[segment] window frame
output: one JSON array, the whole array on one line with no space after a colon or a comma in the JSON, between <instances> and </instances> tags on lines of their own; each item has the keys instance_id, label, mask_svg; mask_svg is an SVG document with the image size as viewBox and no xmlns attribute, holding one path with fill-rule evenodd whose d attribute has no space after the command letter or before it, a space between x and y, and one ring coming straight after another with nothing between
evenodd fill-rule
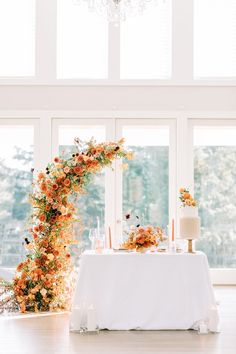
<instances>
[{"instance_id":1,"label":"window frame","mask_svg":"<svg viewBox=\"0 0 236 354\"><path fill-rule=\"evenodd\" d=\"M115 121L121 119L122 121L129 120L135 125L135 121L148 119L162 121L167 125L167 121L172 121L172 145L173 163L170 171L173 186L170 196L173 207L173 213L175 212L178 220L179 207L178 190L179 186L187 186L193 188L193 157L193 143L191 133L191 124L195 122L200 125L210 125L223 124L236 125L236 111L231 110L220 111L202 110L194 110L188 111L184 110L170 111L133 111L77 111L69 110L65 111L35 110L22 110L20 111L0 110L0 122L5 121L5 124L9 125L10 121L16 125L21 123L25 124L35 122L35 150L36 170L45 169L45 167L55 154L55 148L52 147L52 141L55 141L55 121L58 120L69 123L70 119L73 123L77 119L84 123L90 121L98 125L99 120L110 126L109 135L113 141L118 135L116 131ZM211 279L214 284L236 284L236 268L232 269L210 269ZM115 210L115 201L114 198L111 202L109 221L113 222L113 231L117 220L114 214L111 210ZM114 190L115 177L111 170L110 188Z\"/></svg>"},{"instance_id":2,"label":"window frame","mask_svg":"<svg viewBox=\"0 0 236 354\"><path fill-rule=\"evenodd\" d=\"M42 145L42 141L40 144L40 119L39 117L35 117L27 112L26 113L19 116L19 113L11 112L13 113L7 112L0 112L0 128L1 130L1 126L32 126L33 128L33 144L34 148L33 161L33 166L34 170L33 174L35 177L35 174L38 170L42 168L42 165L40 164L41 158L40 146ZM10 270L14 269L12 267L7 266L9 267L3 267ZM0 247L1 249L1 244Z\"/></svg>"},{"instance_id":3,"label":"window frame","mask_svg":"<svg viewBox=\"0 0 236 354\"><path fill-rule=\"evenodd\" d=\"M172 5L172 79L154 80L146 80L136 79L128 80L119 78L120 70L119 65L120 52L119 41L120 35L119 30L119 26L114 26L111 22L109 25L109 36L108 43L109 47L108 70L108 79L57 79L56 76L57 20L56 16L57 12L57 0L36 0L36 30L35 77L13 77L9 78L0 77L0 85L51 85L64 86L68 85L75 86L187 86L224 86L236 86L236 77L226 78L194 79L193 74L193 0L173 0Z\"/></svg>"},{"instance_id":4,"label":"window frame","mask_svg":"<svg viewBox=\"0 0 236 354\"><path fill-rule=\"evenodd\" d=\"M211 114L206 114L201 117L201 115L197 116L197 115L187 118L188 122L187 121L188 127L188 139L187 141L189 148L188 147L187 157L189 169L188 177L189 181L189 186L191 186L191 189L194 193L194 137L193 135L194 127L199 126L213 126L211 127L218 126L216 127L225 126L236 126L236 112L234 113L225 112L224 116L218 112ZM214 284L222 285L229 284L236 284L236 268L210 268L211 279Z\"/></svg>"},{"instance_id":5,"label":"window frame","mask_svg":"<svg viewBox=\"0 0 236 354\"><path fill-rule=\"evenodd\" d=\"M169 131L169 182L169 211L169 224L171 224L171 220L173 217L176 221L176 205L175 201L176 189L176 148L176 124L175 119L171 118L164 118L166 119L158 118L135 118L137 119L117 118L116 121L116 139L118 140L122 138L122 128L125 126L145 126L168 127ZM123 176L121 165L122 161L116 161L115 178L116 179L115 184L116 217L116 226L115 231L117 235L121 234L122 226L123 215L122 210L122 196L123 192L122 183L122 174Z\"/></svg>"}]
</instances>

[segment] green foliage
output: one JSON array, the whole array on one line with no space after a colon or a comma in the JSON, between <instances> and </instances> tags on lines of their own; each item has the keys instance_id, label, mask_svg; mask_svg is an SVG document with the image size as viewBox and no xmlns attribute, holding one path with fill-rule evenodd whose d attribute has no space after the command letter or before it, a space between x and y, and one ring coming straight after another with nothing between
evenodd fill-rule
<instances>
[{"instance_id":1,"label":"green foliage","mask_svg":"<svg viewBox=\"0 0 236 354\"><path fill-rule=\"evenodd\" d=\"M33 152L27 152L17 147L15 149L15 155L12 157L13 167L11 167L3 160L0 161L0 228L0 262L5 266L10 266L14 265L20 261L23 252L22 243L24 236L24 230L28 213L29 213L30 207L28 200L28 195L31 189L32 177L31 166L33 158Z\"/></svg>"},{"instance_id":2,"label":"green foliage","mask_svg":"<svg viewBox=\"0 0 236 354\"><path fill-rule=\"evenodd\" d=\"M235 168L236 154L236 147L224 146L208 146L206 147L196 147L194 151L195 158L194 162L195 168L194 172L195 176L195 197L199 202L199 213L201 218L202 228L202 234L200 239L197 243L197 248L205 252L208 256L209 262L211 267L236 267L236 202L236 172Z\"/></svg>"}]
</instances>

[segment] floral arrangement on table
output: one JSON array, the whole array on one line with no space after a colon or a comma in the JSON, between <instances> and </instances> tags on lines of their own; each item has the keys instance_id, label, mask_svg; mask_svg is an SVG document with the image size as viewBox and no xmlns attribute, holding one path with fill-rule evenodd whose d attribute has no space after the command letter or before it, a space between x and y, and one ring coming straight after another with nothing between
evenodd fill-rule
<instances>
[{"instance_id":1,"label":"floral arrangement on table","mask_svg":"<svg viewBox=\"0 0 236 354\"><path fill-rule=\"evenodd\" d=\"M160 227L146 226L139 226L137 227L133 226L133 228L132 226L128 235L128 239L122 244L122 248L129 250L135 250L141 252L148 248L155 247L157 247L160 241L164 241L164 235L163 231Z\"/></svg>"},{"instance_id":2,"label":"floral arrangement on table","mask_svg":"<svg viewBox=\"0 0 236 354\"><path fill-rule=\"evenodd\" d=\"M184 188L180 188L180 191L179 189L180 194L179 198L181 202L181 206L183 207L188 206L196 207L197 206L197 202L191 195L188 189Z\"/></svg>"},{"instance_id":3,"label":"floral arrangement on table","mask_svg":"<svg viewBox=\"0 0 236 354\"><path fill-rule=\"evenodd\" d=\"M0 309L18 309L22 312L29 311L41 311L69 309L72 295L72 264L69 246L76 242L73 233L73 223L77 220L75 215L76 209L69 199L70 195L82 193L86 185L90 182L92 175L100 171L103 167L111 166L113 160L120 158L132 159L132 153L125 150L123 146L124 140L122 139L117 142L99 143L92 139L88 142L82 142L75 138L76 151L67 159L56 157L53 162L48 164L45 171L39 173L33 184L33 192L30 196L30 201L33 207L31 218L30 236L24 240L28 252L25 260L17 266L17 271L12 283L2 283L0 294L2 298L0 305Z\"/></svg>"}]
</instances>

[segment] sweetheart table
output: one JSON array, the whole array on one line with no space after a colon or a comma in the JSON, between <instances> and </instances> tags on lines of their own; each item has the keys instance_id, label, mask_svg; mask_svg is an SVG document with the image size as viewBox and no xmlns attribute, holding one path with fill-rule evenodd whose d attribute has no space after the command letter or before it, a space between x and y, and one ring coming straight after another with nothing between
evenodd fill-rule
<instances>
[{"instance_id":1,"label":"sweetheart table","mask_svg":"<svg viewBox=\"0 0 236 354\"><path fill-rule=\"evenodd\" d=\"M81 257L77 284L72 307L72 316L75 308L79 308L92 306L96 312L96 323L100 329L123 330L140 329L144 330L191 329L199 329L199 323L212 323L211 313L216 318L217 310L213 291L210 279L208 262L205 254L201 252L194 254L181 253L177 254L159 253L113 252L97 254L93 251L85 251Z\"/></svg>"}]
</instances>

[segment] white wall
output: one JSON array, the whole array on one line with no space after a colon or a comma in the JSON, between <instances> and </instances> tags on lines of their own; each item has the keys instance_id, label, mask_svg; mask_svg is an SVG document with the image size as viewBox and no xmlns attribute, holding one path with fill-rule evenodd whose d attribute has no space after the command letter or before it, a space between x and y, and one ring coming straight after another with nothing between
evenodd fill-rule
<instances>
[{"instance_id":1,"label":"white wall","mask_svg":"<svg viewBox=\"0 0 236 354\"><path fill-rule=\"evenodd\" d=\"M218 86L158 86L160 87L151 86L79 86L0 86L0 110L135 110L184 110L194 111L196 110L231 111L236 111L236 87L230 86L226 87Z\"/></svg>"}]
</instances>

